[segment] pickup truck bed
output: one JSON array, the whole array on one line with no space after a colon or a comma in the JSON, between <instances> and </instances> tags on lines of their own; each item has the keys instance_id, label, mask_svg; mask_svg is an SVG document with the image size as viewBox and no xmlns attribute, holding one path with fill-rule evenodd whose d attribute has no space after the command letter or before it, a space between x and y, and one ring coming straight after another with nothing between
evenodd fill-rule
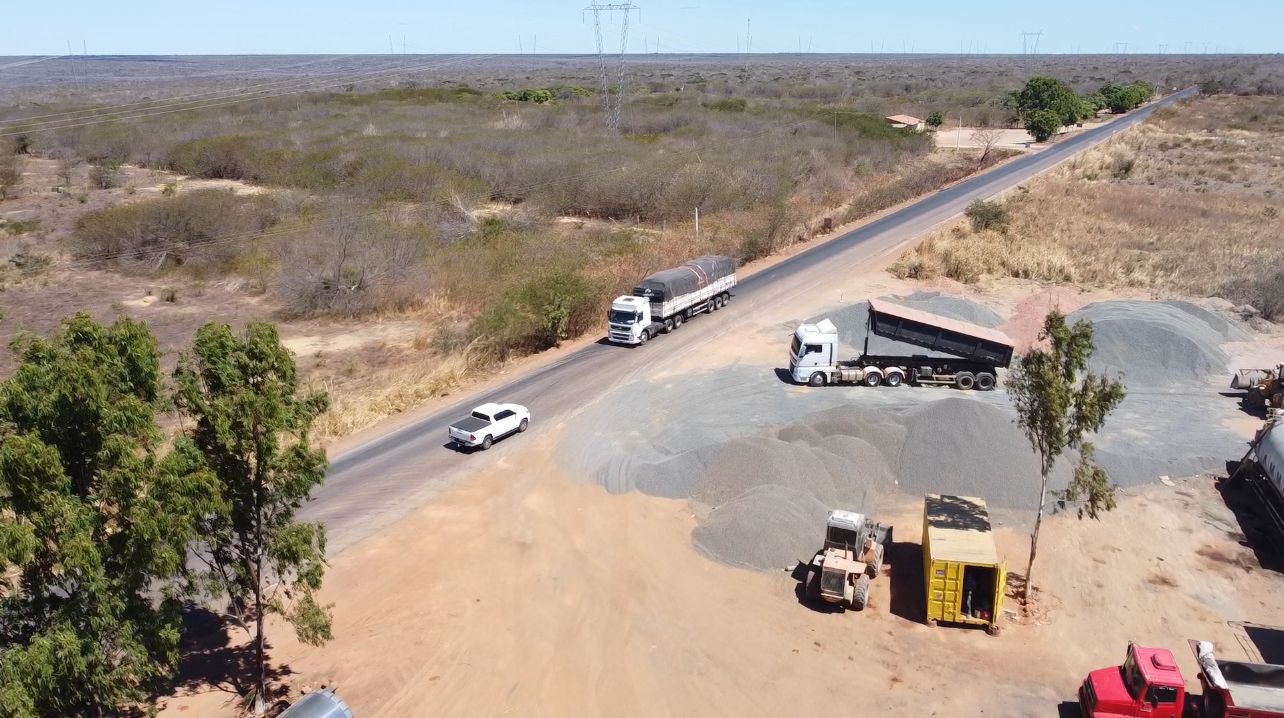
<instances>
[{"instance_id":1,"label":"pickup truck bed","mask_svg":"<svg viewBox=\"0 0 1284 718\"><path fill-rule=\"evenodd\" d=\"M451 427L466 433L474 433L489 426L490 422L469 415L451 424Z\"/></svg>"}]
</instances>

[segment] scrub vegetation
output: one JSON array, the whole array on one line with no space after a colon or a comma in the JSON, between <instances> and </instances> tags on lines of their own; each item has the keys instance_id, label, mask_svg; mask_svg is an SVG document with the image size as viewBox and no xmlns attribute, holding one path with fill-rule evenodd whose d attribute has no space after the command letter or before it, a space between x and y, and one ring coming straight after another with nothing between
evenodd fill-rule
<instances>
[{"instance_id":1,"label":"scrub vegetation","mask_svg":"<svg viewBox=\"0 0 1284 718\"><path fill-rule=\"evenodd\" d=\"M1139 128L1077 158L1057 172L969 214L972 223L935 234L900 258L892 270L904 277L946 276L967 283L1005 276L1092 286L1146 288L1162 294L1224 297L1238 304L1249 304L1271 319L1284 318L1284 285L1279 268L1284 265L1284 247L1278 240L1284 198L1278 189L1284 181L1284 100L1278 97L1205 96L1156 113Z\"/></svg>"}]
</instances>

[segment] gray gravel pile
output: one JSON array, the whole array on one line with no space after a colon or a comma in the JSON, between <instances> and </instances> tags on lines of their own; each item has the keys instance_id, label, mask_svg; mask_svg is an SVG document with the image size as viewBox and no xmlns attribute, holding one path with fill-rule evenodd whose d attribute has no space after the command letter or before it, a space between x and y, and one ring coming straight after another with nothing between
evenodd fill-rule
<instances>
[{"instance_id":1,"label":"gray gravel pile","mask_svg":"<svg viewBox=\"0 0 1284 718\"><path fill-rule=\"evenodd\" d=\"M797 387L775 375L773 365L745 363L645 381L627 381L570 418L557 455L572 473L592 477L612 492L638 491L687 501L701 521L692 538L705 554L738 566L777 570L816 551L828 509L844 508L879 517L882 500L935 492L979 495L1018 522L1031 515L1038 497L1038 463L1019 429L1008 397L1002 391L973 393L931 388ZM1243 439L1225 427L1238 412L1235 403L1211 391L1150 391L1134 388L1095 440L1098 460L1116 484L1127 487L1153 482L1161 475L1183 476L1224 468L1224 461L1243 455ZM1168 383L1222 369L1219 342L1243 338L1243 326L1212 303L1110 302L1089 306L1072 317L1085 317L1097 323L1098 343L1108 361L1130 365L1129 381L1138 382L1138 367ZM1063 488L1077 457L1069 454L1058 459L1050 488ZM828 316L854 315L863 333L863 306ZM626 427L602 432L604 426Z\"/></svg>"},{"instance_id":2,"label":"gray gravel pile","mask_svg":"<svg viewBox=\"0 0 1284 718\"><path fill-rule=\"evenodd\" d=\"M733 565L754 568L780 568L810 557L822 537L829 508L807 492L794 488L770 484L755 487L712 512L693 532L693 542L697 549L714 559Z\"/></svg>"},{"instance_id":3,"label":"gray gravel pile","mask_svg":"<svg viewBox=\"0 0 1284 718\"><path fill-rule=\"evenodd\" d=\"M910 494L943 493L980 496L995 507L1034 509L1038 502L1036 478L1039 474L1039 462L1026 437L1015 423L1015 415L1010 411L962 397L952 397L907 410L899 418L908 431L896 467L902 490ZM1053 488L1063 488L1070 479L1072 458L1057 462L1050 483Z\"/></svg>"},{"instance_id":4,"label":"gray gravel pile","mask_svg":"<svg viewBox=\"0 0 1284 718\"><path fill-rule=\"evenodd\" d=\"M1155 302L1135 300L1118 300L1091 304L1069 315L1069 321L1087 320L1093 324L1096 350L1090 361L1090 369L1112 375L1121 375L1128 386L1161 386L1203 378L1208 375L1225 371L1228 359L1219 344L1242 334L1241 330L1216 313L1188 302Z\"/></svg>"},{"instance_id":5,"label":"gray gravel pile","mask_svg":"<svg viewBox=\"0 0 1284 718\"><path fill-rule=\"evenodd\" d=\"M912 494L938 492L984 496L995 506L1032 509L1037 499L1032 478L1038 475L1038 462L1006 410L963 397L951 397L906 409L838 408L812 413L772 434L736 439L682 453L664 461L635 468L635 486L642 491L672 497L687 496L698 513L709 513L694 535L701 550L728 563L761 568L781 567L812 552L827 509L844 508L876 515L879 496L897 489ZM1064 486L1069 465L1054 476L1054 487Z\"/></svg>"}]
</instances>

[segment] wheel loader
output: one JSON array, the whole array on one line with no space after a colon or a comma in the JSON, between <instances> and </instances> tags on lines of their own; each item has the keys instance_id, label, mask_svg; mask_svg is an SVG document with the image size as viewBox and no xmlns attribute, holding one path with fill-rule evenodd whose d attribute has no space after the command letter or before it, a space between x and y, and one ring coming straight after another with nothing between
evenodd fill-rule
<instances>
[{"instance_id":1,"label":"wheel loader","mask_svg":"<svg viewBox=\"0 0 1284 718\"><path fill-rule=\"evenodd\" d=\"M1284 363L1268 369L1240 369L1232 377L1231 388L1246 392L1241 400L1246 408L1271 411L1284 408L1284 381Z\"/></svg>"},{"instance_id":2,"label":"wheel loader","mask_svg":"<svg viewBox=\"0 0 1284 718\"><path fill-rule=\"evenodd\" d=\"M818 599L848 609L862 610L867 603L870 583L879 574L883 561L886 545L891 539L892 527L872 521L860 513L835 509L829 514L823 548L816 553L808 566L805 581L806 596L814 600Z\"/></svg>"}]
</instances>

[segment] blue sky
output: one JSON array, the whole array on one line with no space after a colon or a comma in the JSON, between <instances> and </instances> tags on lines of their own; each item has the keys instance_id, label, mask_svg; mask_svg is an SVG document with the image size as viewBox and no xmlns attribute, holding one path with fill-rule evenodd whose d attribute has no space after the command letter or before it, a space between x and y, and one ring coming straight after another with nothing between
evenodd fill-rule
<instances>
[{"instance_id":1,"label":"blue sky","mask_svg":"<svg viewBox=\"0 0 1284 718\"><path fill-rule=\"evenodd\" d=\"M1067 0L1046 2L909 0L873 2L676 0L669 2L638 0L641 11L631 16L629 52L654 51L658 41L660 52L739 52L751 41L752 52L871 52L1021 52L1021 31L1042 31L1039 52L1113 52L1127 44L1127 52L1284 52L1284 1L1210 2L1206 0ZM486 2L442 2L402 0L65 0L14 3L4 9L0 38L0 55L65 54L69 40L78 54L83 46L92 54L374 53L405 48L410 52L450 52L503 53L523 51L578 53L596 49L591 18L581 19L587 1L493 0ZM618 50L620 15L615 13L607 30L608 43Z\"/></svg>"}]
</instances>

